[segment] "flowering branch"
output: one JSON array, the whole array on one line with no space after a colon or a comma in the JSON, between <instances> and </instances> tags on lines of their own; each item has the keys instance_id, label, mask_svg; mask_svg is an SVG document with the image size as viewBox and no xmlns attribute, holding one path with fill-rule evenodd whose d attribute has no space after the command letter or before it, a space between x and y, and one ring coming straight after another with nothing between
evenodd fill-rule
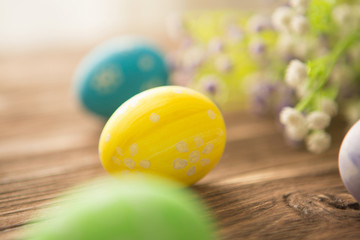
<instances>
[{"instance_id":1,"label":"flowering branch","mask_svg":"<svg viewBox=\"0 0 360 240\"><path fill-rule=\"evenodd\" d=\"M324 86L327 82L339 58L353 45L359 41L360 37L360 29L358 29L338 43L333 50L329 55L322 58L309 63L308 65L309 71L308 75L309 81L308 86L313 88L312 92L303 99L296 105L296 109L301 112L305 110L305 108L309 106L316 95Z\"/></svg>"}]
</instances>

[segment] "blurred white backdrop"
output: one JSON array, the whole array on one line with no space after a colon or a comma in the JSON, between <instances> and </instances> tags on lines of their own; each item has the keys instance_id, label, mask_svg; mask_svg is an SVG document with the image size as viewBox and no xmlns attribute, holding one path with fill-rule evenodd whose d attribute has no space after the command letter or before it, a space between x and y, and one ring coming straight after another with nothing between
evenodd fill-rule
<instances>
[{"instance_id":1,"label":"blurred white backdrop","mask_svg":"<svg viewBox=\"0 0 360 240\"><path fill-rule=\"evenodd\" d=\"M150 38L154 38L165 35L165 22L167 18L171 13L178 12L188 9L211 8L232 8L237 7L243 9L250 9L254 7L260 7L267 8L280 0L257 0L253 1L243 0L225 0L221 1L217 0L0 0L0 52L14 52L31 51L41 49L60 47L62 48L77 47L94 43L112 35L124 32L131 33L142 33Z\"/></svg>"}]
</instances>

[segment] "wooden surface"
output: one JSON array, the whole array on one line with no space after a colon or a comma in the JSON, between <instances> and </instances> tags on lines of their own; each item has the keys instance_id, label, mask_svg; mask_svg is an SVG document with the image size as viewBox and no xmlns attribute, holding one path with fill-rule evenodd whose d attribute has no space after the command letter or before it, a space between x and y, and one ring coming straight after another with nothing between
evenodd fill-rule
<instances>
[{"instance_id":1,"label":"wooden surface","mask_svg":"<svg viewBox=\"0 0 360 240\"><path fill-rule=\"evenodd\" d=\"M221 161L209 175L193 187L208 204L218 218L222 239L360 239L360 215L359 206L344 188L338 174L337 163L338 148L345 130L343 125L339 123L332 130L334 138L332 149L324 154L315 155L288 147L284 142L278 126L272 120L258 118L246 113L226 113L228 137L227 146ZM100 132L104 123L100 120L81 111L71 93L71 78L76 65L85 52L46 53L29 56L0 57L0 239L15 239L20 236L26 222L36 216L39 209L48 207L52 199L68 188L86 180L106 174L100 164L97 154L97 145Z\"/></svg>"}]
</instances>

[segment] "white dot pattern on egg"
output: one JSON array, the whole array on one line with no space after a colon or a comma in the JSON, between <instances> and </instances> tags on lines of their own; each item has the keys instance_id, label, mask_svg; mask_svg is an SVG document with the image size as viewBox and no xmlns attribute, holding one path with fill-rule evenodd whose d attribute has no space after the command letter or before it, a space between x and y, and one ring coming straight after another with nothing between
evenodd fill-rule
<instances>
[{"instance_id":1,"label":"white dot pattern on egg","mask_svg":"<svg viewBox=\"0 0 360 240\"><path fill-rule=\"evenodd\" d=\"M121 160L114 156L112 158L113 162L117 165L121 165L122 164Z\"/></svg>"},{"instance_id":2,"label":"white dot pattern on egg","mask_svg":"<svg viewBox=\"0 0 360 240\"><path fill-rule=\"evenodd\" d=\"M205 159L201 159L200 162L201 166L205 166L209 164L210 163L210 159L204 158Z\"/></svg>"},{"instance_id":3,"label":"white dot pattern on egg","mask_svg":"<svg viewBox=\"0 0 360 240\"><path fill-rule=\"evenodd\" d=\"M185 141L181 141L176 144L176 149L180 152L188 152L188 145Z\"/></svg>"},{"instance_id":4,"label":"white dot pattern on egg","mask_svg":"<svg viewBox=\"0 0 360 240\"><path fill-rule=\"evenodd\" d=\"M192 163L196 163L200 158L200 152L197 150L195 150L189 154L189 162Z\"/></svg>"},{"instance_id":5,"label":"white dot pattern on egg","mask_svg":"<svg viewBox=\"0 0 360 240\"><path fill-rule=\"evenodd\" d=\"M123 82L123 76L122 71L118 68L120 67L116 66L111 65L111 66L101 69L98 75L95 76L91 83L91 87L100 94L108 94L116 90L116 88L122 84Z\"/></svg>"},{"instance_id":6,"label":"white dot pattern on egg","mask_svg":"<svg viewBox=\"0 0 360 240\"><path fill-rule=\"evenodd\" d=\"M206 158L200 160L201 154L198 150L193 150L189 155L189 163L193 164L199 161L201 166L205 166L210 164L210 159ZM173 162L173 166L175 170L184 169L188 165L188 161L180 158L176 158ZM189 146L185 141L181 141L176 144L177 151L181 153L189 151ZM130 169L134 169L136 164L134 160L130 158L124 158L124 164ZM138 153L139 149L137 144L133 143L129 148L129 152L133 157ZM196 147L200 147L204 144L204 140L199 136L195 136L193 140L194 140ZM142 168L147 169L149 168L151 164L149 160L145 159L140 161L139 164ZM204 154L209 154L213 149L213 144L207 143L202 152ZM186 173L187 176L193 176L196 171L196 166L191 166ZM113 162L118 165L121 165L122 163L120 159L114 156L113 157ZM116 151L121 157L125 155L120 147L116 147ZM157 113L155 117L156 119Z\"/></svg>"},{"instance_id":7,"label":"white dot pattern on egg","mask_svg":"<svg viewBox=\"0 0 360 240\"><path fill-rule=\"evenodd\" d=\"M214 144L208 143L204 149L203 152L203 154L208 154L212 151L214 146L212 145Z\"/></svg>"},{"instance_id":8,"label":"white dot pattern on egg","mask_svg":"<svg viewBox=\"0 0 360 240\"><path fill-rule=\"evenodd\" d=\"M132 157L133 156L134 156L138 153L139 149L137 144L135 143L133 144L129 147L129 151Z\"/></svg>"},{"instance_id":9,"label":"white dot pattern on egg","mask_svg":"<svg viewBox=\"0 0 360 240\"><path fill-rule=\"evenodd\" d=\"M123 156L124 155L122 149L120 147L116 147L116 152L121 156Z\"/></svg>"},{"instance_id":10,"label":"white dot pattern on egg","mask_svg":"<svg viewBox=\"0 0 360 240\"><path fill-rule=\"evenodd\" d=\"M203 138L199 137L201 136L196 136L195 138L194 136L194 141L196 145L196 147L201 147L202 146L204 142Z\"/></svg>"},{"instance_id":11,"label":"white dot pattern on egg","mask_svg":"<svg viewBox=\"0 0 360 240\"><path fill-rule=\"evenodd\" d=\"M195 174L196 170L195 166L192 166L187 172L187 176L191 176Z\"/></svg>"},{"instance_id":12,"label":"white dot pattern on egg","mask_svg":"<svg viewBox=\"0 0 360 240\"><path fill-rule=\"evenodd\" d=\"M158 122L160 120L160 116L158 114L154 113L153 112L150 116L150 121L154 123Z\"/></svg>"},{"instance_id":13,"label":"white dot pattern on egg","mask_svg":"<svg viewBox=\"0 0 360 240\"><path fill-rule=\"evenodd\" d=\"M101 156L105 169L115 173L125 169L131 172L149 172L174 178L186 184L192 184L204 176L214 167L219 160L225 145L225 127L221 114L214 104L195 91L179 87L170 87L169 92L162 98L153 98L152 89L138 95L119 108L118 112L125 113L119 117L116 111L110 120L109 126L103 131L107 134L102 135L102 143L101 148L106 151ZM196 124L196 127L192 127L194 121L205 124ZM175 99L170 103L166 102L170 99ZM203 105L196 102L204 101ZM189 108L193 103L195 108ZM136 103L136 107L130 107Z\"/></svg>"},{"instance_id":14,"label":"white dot pattern on egg","mask_svg":"<svg viewBox=\"0 0 360 240\"><path fill-rule=\"evenodd\" d=\"M215 119L216 117L216 115L213 110L209 109L211 110L208 110L208 115L210 119Z\"/></svg>"},{"instance_id":15,"label":"white dot pattern on egg","mask_svg":"<svg viewBox=\"0 0 360 240\"><path fill-rule=\"evenodd\" d=\"M139 164L140 166L146 169L148 169L149 168L151 164L149 160L141 160Z\"/></svg>"},{"instance_id":16,"label":"white dot pattern on egg","mask_svg":"<svg viewBox=\"0 0 360 240\"><path fill-rule=\"evenodd\" d=\"M181 169L185 168L187 165L187 161L183 159L177 158L173 161L173 165L174 169L178 170Z\"/></svg>"},{"instance_id":17,"label":"white dot pattern on egg","mask_svg":"<svg viewBox=\"0 0 360 240\"><path fill-rule=\"evenodd\" d=\"M148 55L144 55L140 57L138 62L138 66L140 70L145 71L150 71L154 66L155 62L152 56Z\"/></svg>"},{"instance_id":18,"label":"white dot pattern on egg","mask_svg":"<svg viewBox=\"0 0 360 240\"><path fill-rule=\"evenodd\" d=\"M200 165L204 167L205 166L210 164L210 160L209 158L205 158L201 159L201 154L199 150L193 150L188 156L188 161L184 159L180 159L178 158L174 160L173 165L175 170L177 170L185 168L188 164L188 163L193 164L197 163L200 159ZM176 147L177 151L181 153L188 152L189 148L188 144L184 141L181 141L176 144ZM202 154L210 154L215 146L211 143L207 143L202 152ZM204 143L203 139L199 136L195 136L193 140L197 148L201 147ZM187 176L191 176L195 174L196 170L196 166L191 166L187 171Z\"/></svg>"},{"instance_id":19,"label":"white dot pattern on egg","mask_svg":"<svg viewBox=\"0 0 360 240\"><path fill-rule=\"evenodd\" d=\"M129 158L125 158L124 161L125 165L130 169L134 169L135 165L135 161L133 159Z\"/></svg>"}]
</instances>

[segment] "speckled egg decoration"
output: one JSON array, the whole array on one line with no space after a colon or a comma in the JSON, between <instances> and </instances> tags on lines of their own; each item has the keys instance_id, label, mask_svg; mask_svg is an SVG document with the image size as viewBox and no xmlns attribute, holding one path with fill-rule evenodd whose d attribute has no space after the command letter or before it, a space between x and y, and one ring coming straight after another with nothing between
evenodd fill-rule
<instances>
[{"instance_id":1,"label":"speckled egg decoration","mask_svg":"<svg viewBox=\"0 0 360 240\"><path fill-rule=\"evenodd\" d=\"M75 76L76 91L82 105L88 110L98 115L108 118L120 105L133 96L140 92L153 87L167 85L169 72L167 65L161 52L154 46L140 38L126 36L128 37L120 37L109 40L96 48L85 57L78 67Z\"/></svg>"},{"instance_id":2,"label":"speckled egg decoration","mask_svg":"<svg viewBox=\"0 0 360 240\"><path fill-rule=\"evenodd\" d=\"M360 201L360 121L357 121L348 132L343 141L340 149L339 158L339 168L342 180L347 189L359 203Z\"/></svg>"},{"instance_id":3,"label":"speckled egg decoration","mask_svg":"<svg viewBox=\"0 0 360 240\"><path fill-rule=\"evenodd\" d=\"M191 240L213 240L217 239L211 215L198 197L188 190L172 182L156 179L147 176L143 178L102 179L76 189L57 201L56 208L47 209L43 213L45 221L38 220L34 223L28 226L28 232L26 237L21 239L32 240Z\"/></svg>"},{"instance_id":4,"label":"speckled egg decoration","mask_svg":"<svg viewBox=\"0 0 360 240\"><path fill-rule=\"evenodd\" d=\"M221 112L211 100L200 93L188 88L173 86L166 86L145 91L133 97L118 108L105 125L100 138L99 147L100 158L103 166L109 173L117 173L142 172L156 174L175 179L187 185L195 183L207 174L217 163L221 157L225 146L225 125Z\"/></svg>"}]
</instances>

